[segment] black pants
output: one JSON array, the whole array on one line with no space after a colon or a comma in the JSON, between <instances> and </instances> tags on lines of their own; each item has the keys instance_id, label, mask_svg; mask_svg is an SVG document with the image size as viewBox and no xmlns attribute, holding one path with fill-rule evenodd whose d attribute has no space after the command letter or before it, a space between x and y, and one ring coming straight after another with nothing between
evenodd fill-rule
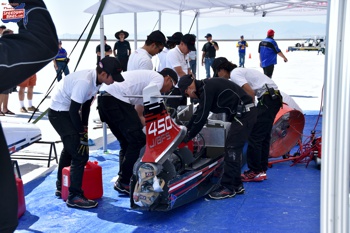
<instances>
[{"instance_id":1,"label":"black pants","mask_svg":"<svg viewBox=\"0 0 350 233\"><path fill-rule=\"evenodd\" d=\"M279 95L277 99L273 100L268 93L259 98L258 108L258 112L257 121L251 133L248 141L247 160L248 168L256 172L266 171L267 169L269 153L271 136L271 132L273 124L275 117L279 110L281 106L282 101L282 97Z\"/></svg>"},{"instance_id":2,"label":"black pants","mask_svg":"<svg viewBox=\"0 0 350 233\"><path fill-rule=\"evenodd\" d=\"M17 34L6 35L0 38L1 47L0 48L0 71L1 77L10 77L8 78L1 79L0 92L9 89L18 84L37 72L43 67L54 59L58 52L58 40L55 27L45 5L42 0L13 0L8 2L21 3L25 3L25 9L26 13L29 12L26 18L25 17L26 25L22 20L18 23L19 29ZM32 11L28 10L34 8Z\"/></svg>"},{"instance_id":3,"label":"black pants","mask_svg":"<svg viewBox=\"0 0 350 233\"><path fill-rule=\"evenodd\" d=\"M243 113L241 118L236 118L232 121L230 129L227 136L225 148L224 169L224 173L220 184L231 190L234 190L238 188L242 185L241 176L241 169L242 153L245 142L248 140L248 137L256 121L257 115L257 108L253 107L250 112Z\"/></svg>"},{"instance_id":4,"label":"black pants","mask_svg":"<svg viewBox=\"0 0 350 233\"><path fill-rule=\"evenodd\" d=\"M274 65L271 65L263 68L264 74L270 78L272 78L272 76L274 69Z\"/></svg>"},{"instance_id":5,"label":"black pants","mask_svg":"<svg viewBox=\"0 0 350 233\"><path fill-rule=\"evenodd\" d=\"M78 153L78 149L80 145L80 138L79 133L72 123L70 116L68 111L64 111L60 112L49 109L48 114L49 120L52 125L58 134L59 134L63 144L63 149L61 153L59 163L57 177L57 187L59 190L62 183L62 170L64 167L71 166L70 171L70 180L69 195L72 196L83 193L82 188L81 190L84 171L84 168L88 160L89 156L88 154L82 155Z\"/></svg>"},{"instance_id":6,"label":"black pants","mask_svg":"<svg viewBox=\"0 0 350 233\"><path fill-rule=\"evenodd\" d=\"M123 71L127 71L127 66L129 58L129 56L117 56L117 59L120 61L122 68Z\"/></svg>"},{"instance_id":7,"label":"black pants","mask_svg":"<svg viewBox=\"0 0 350 233\"><path fill-rule=\"evenodd\" d=\"M107 123L111 131L117 139L119 141L121 149L120 154L120 162L121 164L119 173L119 180L121 183L128 184L130 183L130 179L132 175L133 167L135 163L139 157L140 150L146 143L146 137L142 130L143 127L139 117L133 105L124 102L117 99L112 96L98 96L98 109L101 121Z\"/></svg>"},{"instance_id":8,"label":"black pants","mask_svg":"<svg viewBox=\"0 0 350 233\"><path fill-rule=\"evenodd\" d=\"M25 3L25 11L37 7L42 8L33 10L28 14L26 28L23 24L23 20L18 23L19 29L18 34L7 35L0 38L0 84L0 92L12 88L37 72L47 64L52 61L57 54L58 50L58 41L55 27L45 5L42 0L10 0L9 3ZM6 141L0 124L0 178L0 232L5 233L12 232L16 229L18 222L17 214L18 208L17 192L12 165L10 159Z\"/></svg>"}]
</instances>

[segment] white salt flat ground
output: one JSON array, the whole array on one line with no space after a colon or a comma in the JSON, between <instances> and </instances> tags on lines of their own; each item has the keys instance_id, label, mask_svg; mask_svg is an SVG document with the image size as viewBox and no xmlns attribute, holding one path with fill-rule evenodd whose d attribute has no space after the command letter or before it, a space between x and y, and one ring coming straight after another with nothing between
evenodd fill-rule
<instances>
[{"instance_id":1,"label":"white salt flat ground","mask_svg":"<svg viewBox=\"0 0 350 233\"><path fill-rule=\"evenodd\" d=\"M306 52L308 51L286 52L287 47L293 45L294 41L277 41L279 46L288 59L287 63L283 62L282 58L278 57L278 63L275 68L273 79L282 91L290 95L300 97L293 97L299 106L305 111L316 111L320 110L322 90L324 79L324 68L325 56L314 51ZM38 80L34 92L33 104L37 106L44 96L51 83L55 76L55 73L52 62L37 73ZM39 175L47 171L47 161L19 160L21 166L21 170L24 175L23 180L25 183ZM0 120L6 119L23 122L27 122L30 116L30 113L20 113L20 107L18 99L18 93L14 92L10 96L8 105L10 110L17 114L13 116L0 117ZM91 109L89 128L89 137L95 141L96 145L89 149L94 150L101 148L103 144L102 137L103 136L102 129L92 129L95 125L92 120L99 117L96 108L96 103L95 101ZM259 66L258 41L249 42L249 47L247 51L245 67L263 71ZM94 41L89 44L81 62L77 70L87 69L91 69L95 68L96 61L95 48L98 42ZM238 54L235 46L237 42L219 42L220 49L217 53L217 57L222 56L226 57L234 63L238 63ZM54 141L60 139L45 115L37 124L41 130L43 139ZM46 154L50 151L48 145L35 144L27 148L23 149L23 152ZM75 66L83 46L83 42L80 42L71 57L69 65L70 71L73 72ZM67 42L63 41L63 46L69 53L76 42ZM200 66L197 78L201 79L206 76L204 67ZM42 111L46 110L51 100L47 98L39 108ZM114 136L108 131L108 142L115 140ZM56 146L59 155L63 144L59 143ZM204 43L200 41L198 50L201 58L201 49ZM58 165L52 160L50 169L53 169ZM113 47L115 41L107 43ZM139 42L138 45L142 46L144 42ZM40 114L36 114L35 118ZM249 60L249 53L251 57ZM133 49L133 43L131 45Z\"/></svg>"}]
</instances>

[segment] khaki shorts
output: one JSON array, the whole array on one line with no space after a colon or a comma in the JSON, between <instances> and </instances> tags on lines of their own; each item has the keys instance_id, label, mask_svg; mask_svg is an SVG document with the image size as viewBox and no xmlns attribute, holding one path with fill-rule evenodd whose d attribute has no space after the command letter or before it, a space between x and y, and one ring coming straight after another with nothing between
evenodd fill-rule
<instances>
[{"instance_id":1,"label":"khaki shorts","mask_svg":"<svg viewBox=\"0 0 350 233\"><path fill-rule=\"evenodd\" d=\"M27 79L18 85L20 87L27 87L34 86L36 85L36 81L37 79L36 74L35 74L31 76Z\"/></svg>"}]
</instances>

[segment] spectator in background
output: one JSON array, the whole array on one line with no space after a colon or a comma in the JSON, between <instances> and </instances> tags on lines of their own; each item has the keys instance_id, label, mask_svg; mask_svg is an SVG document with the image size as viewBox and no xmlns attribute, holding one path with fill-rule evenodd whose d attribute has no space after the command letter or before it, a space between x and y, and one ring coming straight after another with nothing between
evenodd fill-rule
<instances>
[{"instance_id":1,"label":"spectator in background","mask_svg":"<svg viewBox=\"0 0 350 233\"><path fill-rule=\"evenodd\" d=\"M207 39L207 43L205 43L202 49L203 53L202 54L202 66L203 66L205 62L206 76L206 78L210 78L211 76L210 72L211 66L216 56L216 51L220 49L219 48L218 43L212 40L212 34L208 33L205 37Z\"/></svg>"},{"instance_id":2,"label":"spectator in background","mask_svg":"<svg viewBox=\"0 0 350 233\"><path fill-rule=\"evenodd\" d=\"M115 44L113 49L113 53L115 57L119 60L122 66L123 71L126 71L127 69L127 64L131 53L131 49L129 41L125 40L129 35L129 33L125 31L121 30L117 32L116 31L115 36L118 40ZM117 53L116 51L117 49Z\"/></svg>"},{"instance_id":3,"label":"spectator in background","mask_svg":"<svg viewBox=\"0 0 350 233\"><path fill-rule=\"evenodd\" d=\"M34 74L26 80L18 85L20 87L18 92L19 100L21 108L20 107L20 112L25 113L26 113L29 111L38 111L38 109L32 105L33 93L34 86L36 85L37 76ZM28 106L30 106L26 109L24 104L24 100L25 96L24 94L26 87L27 89L27 96Z\"/></svg>"},{"instance_id":4,"label":"spectator in background","mask_svg":"<svg viewBox=\"0 0 350 233\"><path fill-rule=\"evenodd\" d=\"M159 53L163 50L166 43L166 38L164 34L160 31L156 30L147 36L147 38L143 47L139 48L130 55L128 64L127 69L128 71L135 70L151 70L153 69L152 56L154 56Z\"/></svg>"},{"instance_id":5,"label":"spectator in background","mask_svg":"<svg viewBox=\"0 0 350 233\"><path fill-rule=\"evenodd\" d=\"M244 36L243 35L240 37L240 41L238 41L236 47L238 48L239 58L239 67L243 67L244 69L245 59L246 51L246 47L248 47L248 43L244 40Z\"/></svg>"},{"instance_id":6,"label":"spectator in background","mask_svg":"<svg viewBox=\"0 0 350 233\"><path fill-rule=\"evenodd\" d=\"M166 68L166 59L168 51L172 49L177 45L179 45L183 36L184 35L180 32L176 32L171 36L166 38L168 38L168 39L164 48L161 53L160 53L157 55L158 59L156 67L156 70L159 72Z\"/></svg>"},{"instance_id":7,"label":"spectator in background","mask_svg":"<svg viewBox=\"0 0 350 233\"><path fill-rule=\"evenodd\" d=\"M189 57L189 65L194 78L196 78L197 60L196 62L197 52L198 51L190 51L189 55L188 53Z\"/></svg>"},{"instance_id":8,"label":"spectator in background","mask_svg":"<svg viewBox=\"0 0 350 233\"><path fill-rule=\"evenodd\" d=\"M6 26L5 25L1 25L0 28L0 38L3 34L3 32L6 28Z\"/></svg>"},{"instance_id":9,"label":"spectator in background","mask_svg":"<svg viewBox=\"0 0 350 233\"><path fill-rule=\"evenodd\" d=\"M275 34L274 30L270 29L267 33L267 37L259 43L259 47L258 51L260 55L259 57L260 59L260 65L263 69L265 75L271 78L274 70L274 65L277 64L277 55L278 55L284 59L284 62L287 62L288 60L279 48L275 40L274 39L274 34Z\"/></svg>"},{"instance_id":10,"label":"spectator in background","mask_svg":"<svg viewBox=\"0 0 350 233\"><path fill-rule=\"evenodd\" d=\"M112 52L111 45L110 47L107 43L107 38L108 37L104 36L104 41L105 53L105 57L110 57L108 56L112 54ZM101 57L101 46L100 44L96 47L97 61L97 65L99 64Z\"/></svg>"},{"instance_id":11,"label":"spectator in background","mask_svg":"<svg viewBox=\"0 0 350 233\"><path fill-rule=\"evenodd\" d=\"M59 82L62 78L62 73L64 73L66 77L70 72L69 71L68 65L69 59L67 58L67 54L66 50L62 47L62 42L60 39L59 42L58 46L59 50L57 55L53 61L55 70L56 70L57 76L57 81Z\"/></svg>"}]
</instances>

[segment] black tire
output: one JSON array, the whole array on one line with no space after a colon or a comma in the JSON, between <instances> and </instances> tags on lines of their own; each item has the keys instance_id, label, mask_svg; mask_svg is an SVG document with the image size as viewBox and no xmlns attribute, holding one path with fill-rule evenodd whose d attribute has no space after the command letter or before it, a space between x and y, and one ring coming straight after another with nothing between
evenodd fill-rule
<instances>
[{"instance_id":1,"label":"black tire","mask_svg":"<svg viewBox=\"0 0 350 233\"><path fill-rule=\"evenodd\" d=\"M297 42L296 47L301 47L301 45L302 44L298 43Z\"/></svg>"}]
</instances>

